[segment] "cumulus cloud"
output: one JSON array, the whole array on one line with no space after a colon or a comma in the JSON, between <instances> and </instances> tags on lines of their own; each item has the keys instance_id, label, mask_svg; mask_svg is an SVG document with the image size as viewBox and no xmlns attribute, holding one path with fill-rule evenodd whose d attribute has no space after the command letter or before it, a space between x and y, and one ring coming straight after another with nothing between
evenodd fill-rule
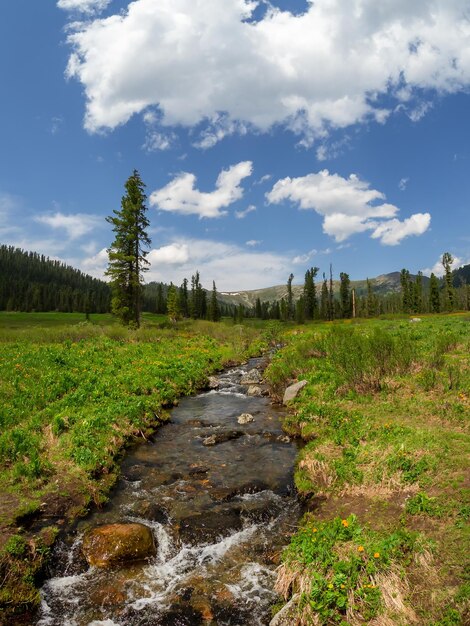
<instances>
[{"instance_id":1,"label":"cumulus cloud","mask_svg":"<svg viewBox=\"0 0 470 626\"><path fill-rule=\"evenodd\" d=\"M176 265L180 265L186 263L189 259L189 249L187 244L183 243L172 243L174 244L167 245L157 249L153 249L149 254L147 258L151 264Z\"/></svg>"},{"instance_id":2,"label":"cumulus cloud","mask_svg":"<svg viewBox=\"0 0 470 626\"><path fill-rule=\"evenodd\" d=\"M406 219L401 222L397 219L393 219L388 221L382 222L374 231L371 236L373 238L379 238L384 245L397 245L405 238L412 235L420 235L427 231L430 225L431 217L429 213L417 213Z\"/></svg>"},{"instance_id":3,"label":"cumulus cloud","mask_svg":"<svg viewBox=\"0 0 470 626\"><path fill-rule=\"evenodd\" d=\"M430 276L433 272L436 276L440 277L444 275L444 269L442 263L442 254L439 258L431 268L424 268L422 271L424 275ZM452 255L453 257L453 262L451 268L454 270L462 266L470 263L470 257L464 258Z\"/></svg>"},{"instance_id":4,"label":"cumulus cloud","mask_svg":"<svg viewBox=\"0 0 470 626\"><path fill-rule=\"evenodd\" d=\"M99 227L103 222L102 218L94 215L78 213L76 214L64 214L59 211L53 214L40 215L35 217L35 221L46 225L56 229L64 229L71 240L79 238Z\"/></svg>"},{"instance_id":5,"label":"cumulus cloud","mask_svg":"<svg viewBox=\"0 0 470 626\"><path fill-rule=\"evenodd\" d=\"M302 209L311 209L323 216L323 229L325 233L335 238L337 242L342 242L353 234L373 230L372 237L380 239L383 244L395 245L407 236L421 234L430 226L430 214L415 214L403 222L395 218L399 210L396 206L385 202L385 194L370 187L369 183L352 174L346 179L336 174L330 174L327 169L301 177L295 178L287 177L276 182L271 191L265 195L269 203L278 204L288 200L295 203Z\"/></svg>"},{"instance_id":6,"label":"cumulus cloud","mask_svg":"<svg viewBox=\"0 0 470 626\"><path fill-rule=\"evenodd\" d=\"M243 190L240 184L243 179L251 175L252 171L252 162L246 161L232 166L226 170L222 170L217 179L214 192L202 192L195 188L196 178L194 174L183 172L164 187L153 192L149 199L150 204L162 210L187 215L193 214L203 218L217 218L228 213L222 210L243 197Z\"/></svg>"},{"instance_id":7,"label":"cumulus cloud","mask_svg":"<svg viewBox=\"0 0 470 626\"><path fill-rule=\"evenodd\" d=\"M87 14L91 14L99 12L103 10L110 4L111 0L58 0L57 5L60 8L64 10L81 12Z\"/></svg>"},{"instance_id":8,"label":"cumulus cloud","mask_svg":"<svg viewBox=\"0 0 470 626\"><path fill-rule=\"evenodd\" d=\"M254 247L261 244L263 242L260 240L255 240L254 239L246 241L246 245L252 247Z\"/></svg>"},{"instance_id":9,"label":"cumulus cloud","mask_svg":"<svg viewBox=\"0 0 470 626\"><path fill-rule=\"evenodd\" d=\"M91 132L114 128L125 123L134 115L155 107L161 116L161 124L192 127L203 122L208 124L207 132L196 143L207 148L227 134L253 129L266 131L275 124L283 124L305 137L306 146L316 138L325 136L330 128L344 128L357 123L373 120L383 123L399 102L415 121L426 113L428 105L422 98L427 89L450 94L468 88L470 81L470 23L467 17L469 0L434 0L382 2L375 0L318 0L310 2L302 14L297 15L270 6L260 19L253 19L253 12L259 3L247 0L134 0L124 12L76 25L67 40L72 49L66 74L81 82L86 96L85 126ZM89 10L106 7L108 0L59 0L60 7ZM390 108L385 110L381 94L389 96Z\"/></svg>"}]
</instances>

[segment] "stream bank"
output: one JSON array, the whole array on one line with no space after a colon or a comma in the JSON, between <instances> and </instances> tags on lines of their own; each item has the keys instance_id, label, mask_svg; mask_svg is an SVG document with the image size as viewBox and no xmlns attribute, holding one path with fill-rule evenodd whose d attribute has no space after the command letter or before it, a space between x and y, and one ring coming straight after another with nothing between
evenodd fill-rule
<instances>
[{"instance_id":1,"label":"stream bank","mask_svg":"<svg viewBox=\"0 0 470 626\"><path fill-rule=\"evenodd\" d=\"M37 626L127 626L268 625L271 617L270 607L277 597L273 590L280 553L297 524L299 509L293 487L293 468L297 452L296 446L282 431L281 420L285 412L247 384L247 372L262 367L261 359L253 359L244 367L231 368L212 381L214 389L194 397L183 398L171 414L171 422L158 430L151 440L132 450L122 462L120 478L107 506L79 522L75 531L57 544L47 580L41 591L42 603ZM142 523L153 531L157 554L141 562L116 564L106 569L89 567L82 554L82 541L92 527L117 523ZM239 419L241 415L250 415L253 420Z\"/></svg>"}]
</instances>

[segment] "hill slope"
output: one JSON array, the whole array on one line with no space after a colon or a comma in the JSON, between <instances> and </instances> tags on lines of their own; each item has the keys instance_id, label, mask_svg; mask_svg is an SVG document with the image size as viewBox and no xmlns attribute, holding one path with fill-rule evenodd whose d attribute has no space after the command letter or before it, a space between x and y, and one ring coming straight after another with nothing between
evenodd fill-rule
<instances>
[{"instance_id":1,"label":"hill slope","mask_svg":"<svg viewBox=\"0 0 470 626\"><path fill-rule=\"evenodd\" d=\"M223 292L219 293L220 300L228 304L242 304L248 307L254 307L258 297L261 302L279 300L287 295L287 285L279 285L277 286L255 290L232 292ZM379 295L384 295L390 293L396 293L400 292L400 272L393 272L369 279L373 292ZM351 281L351 288L355 289L358 297L367 293L367 280L360 280L358 281ZM303 294L303 285L292 285L294 299L298 299ZM335 293L339 292L340 281L333 281L333 288ZM429 278L423 275L423 284L425 289L429 282ZM317 292L318 294L322 280L316 277ZM417 276L411 275L413 282Z\"/></svg>"}]
</instances>

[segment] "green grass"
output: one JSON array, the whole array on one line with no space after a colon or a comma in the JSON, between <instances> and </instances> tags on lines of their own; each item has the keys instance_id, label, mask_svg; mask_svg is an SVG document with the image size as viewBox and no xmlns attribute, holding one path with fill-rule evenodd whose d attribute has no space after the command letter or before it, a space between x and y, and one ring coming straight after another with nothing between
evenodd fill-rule
<instances>
[{"instance_id":1,"label":"green grass","mask_svg":"<svg viewBox=\"0 0 470 626\"><path fill-rule=\"evenodd\" d=\"M47 558L47 544L23 527L24 520L41 514L42 508L62 510L58 516L71 519L85 510L91 500L101 504L116 477L117 461L128 443L147 435L168 417L164 407L172 406L179 396L193 393L204 385L208 375L230 361L239 361L266 350L269 345L260 330L253 327L197 321L185 321L175 327L162 316L146 315L140 330L129 330L116 324L107 316L91 316L91 322L84 322L82 315L52 314L0 314L0 485L0 577L4 582L0 599L0 606L9 610L37 603L36 575Z\"/></svg>"},{"instance_id":2,"label":"green grass","mask_svg":"<svg viewBox=\"0 0 470 626\"><path fill-rule=\"evenodd\" d=\"M286 337L287 346L276 355L266 374L279 394L292 379L305 379L309 382L293 405L293 412L286 421L286 429L307 441L298 458L295 480L299 494L316 510L317 520L306 525L333 524L335 518L355 514L364 533L371 537L419 533L421 545L427 545L424 562L417 552L408 564L396 555L390 562L390 571L402 581L403 608L394 614L387 602L386 576L377 592L382 598L375 608L377 614L397 624L409 624L416 618L420 624L446 624L456 612L463 616L469 598L465 588L465 562L461 555L469 553L468 524L469 498L465 486L470 448L468 421L470 413L470 321L468 315L426 316L421 323L411 324L405 319L357 321L304 328ZM284 580L295 574L295 581L284 597L297 588L308 589L310 581L317 591L303 599L300 607L301 623L341 623L348 611L351 620L357 603L349 593L347 607L336 606L330 616L322 612L334 595L332 589L309 578L310 567L302 560L307 554L306 544L295 535L284 559L283 572ZM330 580L335 571L331 563L324 571L324 580ZM291 565L292 546L296 546L296 565ZM354 623L368 623L356 617ZM420 567L430 578L424 579Z\"/></svg>"}]
</instances>

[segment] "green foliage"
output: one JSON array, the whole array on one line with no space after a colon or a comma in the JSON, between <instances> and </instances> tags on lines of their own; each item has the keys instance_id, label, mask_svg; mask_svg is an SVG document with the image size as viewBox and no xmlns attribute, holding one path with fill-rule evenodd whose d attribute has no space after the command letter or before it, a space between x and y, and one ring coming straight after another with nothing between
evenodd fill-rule
<instances>
[{"instance_id":1,"label":"green foliage","mask_svg":"<svg viewBox=\"0 0 470 626\"><path fill-rule=\"evenodd\" d=\"M345 624L347 610L368 620L376 617L382 606L382 593L375 583L377 575L388 571L392 563L405 562L416 549L418 535L401 531L386 535L373 532L362 527L355 516L351 515L344 519L337 517L328 521L320 521L307 514L298 532L291 538L291 543L282 555L284 566L291 571L302 570L302 592L299 610L304 613L306 609L315 615L316 622L322 625L337 624ZM297 584L294 579L294 592Z\"/></svg>"},{"instance_id":2,"label":"green foliage","mask_svg":"<svg viewBox=\"0 0 470 626\"><path fill-rule=\"evenodd\" d=\"M435 517L440 517L443 512L442 508L438 503L436 497L430 497L424 492L420 492L407 500L406 507L406 512L412 515L424 514Z\"/></svg>"},{"instance_id":3,"label":"green foliage","mask_svg":"<svg viewBox=\"0 0 470 626\"><path fill-rule=\"evenodd\" d=\"M125 183L126 194L121 201L121 209L113 212L114 216L108 217L107 221L112 224L115 238L111 246L108 250L109 263L106 273L110 278L112 293L112 311L125 326L133 325L138 328L140 326L142 287L142 273L148 269L147 248L151 242L146 231L149 224L146 214L147 209L145 205L146 197L144 191L145 187L138 173L135 169L133 173Z\"/></svg>"},{"instance_id":4,"label":"green foliage","mask_svg":"<svg viewBox=\"0 0 470 626\"><path fill-rule=\"evenodd\" d=\"M9 537L3 549L7 553L12 556L18 558L25 556L27 549L27 544L25 539L20 535L13 535Z\"/></svg>"}]
</instances>

